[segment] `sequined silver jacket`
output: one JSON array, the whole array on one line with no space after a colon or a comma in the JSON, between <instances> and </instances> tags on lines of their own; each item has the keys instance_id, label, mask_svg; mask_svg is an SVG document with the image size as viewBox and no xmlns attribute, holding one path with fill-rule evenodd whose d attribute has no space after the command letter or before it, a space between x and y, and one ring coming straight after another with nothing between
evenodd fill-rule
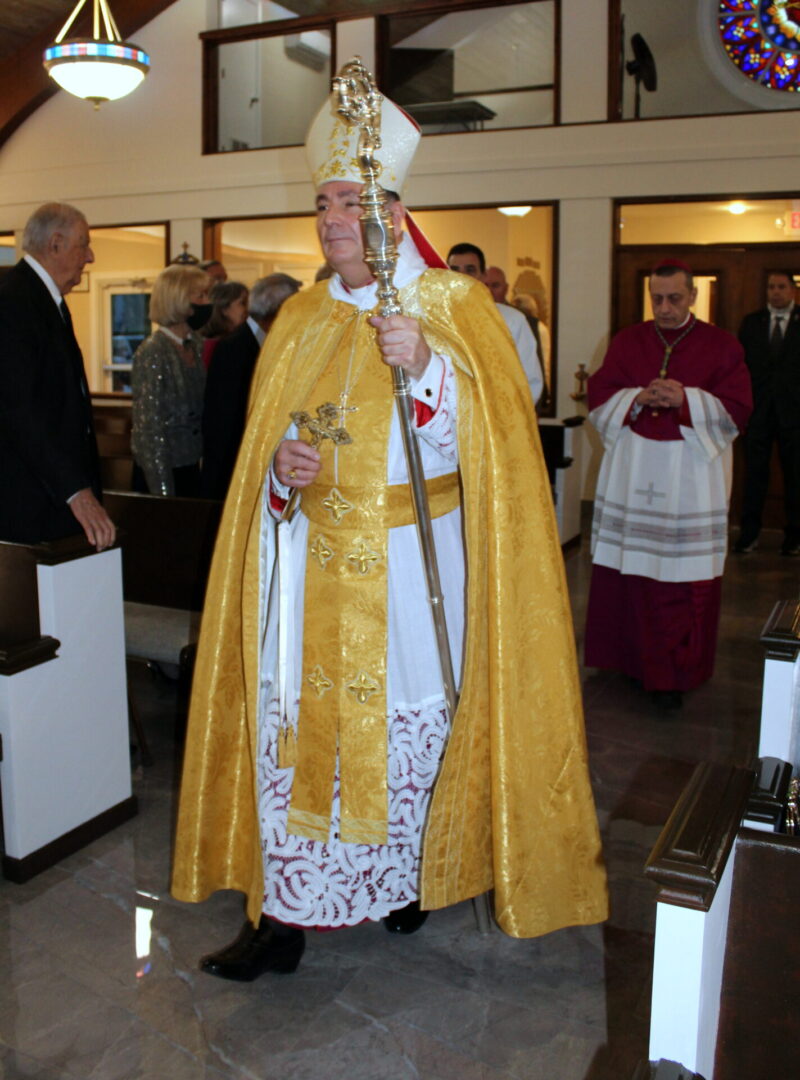
<instances>
[{"instance_id":1,"label":"sequined silver jacket","mask_svg":"<svg viewBox=\"0 0 800 1080\"><path fill-rule=\"evenodd\" d=\"M132 369L132 450L134 458L143 470L151 494L174 495L173 468L193 464L200 460L202 453L201 421L206 371L201 363L202 337L191 333L190 339L195 358L194 364L187 364L171 339L158 329L141 344L134 355Z\"/></svg>"}]
</instances>

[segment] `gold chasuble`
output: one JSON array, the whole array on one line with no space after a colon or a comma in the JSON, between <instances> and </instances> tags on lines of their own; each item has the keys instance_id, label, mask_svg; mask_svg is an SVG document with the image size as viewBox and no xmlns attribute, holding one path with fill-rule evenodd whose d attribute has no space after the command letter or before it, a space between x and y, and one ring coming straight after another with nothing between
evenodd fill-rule
<instances>
[{"instance_id":1,"label":"gold chasuble","mask_svg":"<svg viewBox=\"0 0 800 1080\"><path fill-rule=\"evenodd\" d=\"M335 353L310 394L311 403L345 402L338 415L338 426L345 426L351 441L342 446L321 445L322 468L314 484L302 494L302 510L309 519L304 605L302 685L296 747L293 730L279 746L279 764L295 766L287 828L290 833L326 842L328 838L337 754L340 780L340 839L345 843L380 844L387 843L387 566L389 529L415 522L408 485L387 485L387 455L394 402L390 369L382 362L368 314L354 308ZM433 518L460 505L458 478L453 473L428 484Z\"/></svg>"},{"instance_id":2,"label":"gold chasuble","mask_svg":"<svg viewBox=\"0 0 800 1080\"><path fill-rule=\"evenodd\" d=\"M254 377L247 426L222 520L207 593L193 686L177 831L172 891L181 900L201 901L218 888L245 891L249 918L258 923L264 892L257 785L262 500L265 478L292 411L310 412L350 391L340 420L354 439L351 446L321 445L322 473L302 494L301 509L309 519L302 684L297 740L290 733L283 751L297 762L288 819L290 831L324 840L328 835L337 750L340 755L342 840L379 844L386 839L387 669L386 615L388 530L414 520L407 494L386 484L392 382L364 313L331 297L326 281L287 300L267 339ZM599 922L607 915L606 883L589 780L571 615L549 484L525 377L505 325L485 287L464 275L429 269L400 292L404 313L418 320L432 350L450 357L456 374L458 455L467 573L464 667L459 704L432 798L422 846L421 901L423 909L441 908L494 888L496 921L511 936L532 937L569 925ZM428 480L435 516L458 505L455 477Z\"/></svg>"}]
</instances>

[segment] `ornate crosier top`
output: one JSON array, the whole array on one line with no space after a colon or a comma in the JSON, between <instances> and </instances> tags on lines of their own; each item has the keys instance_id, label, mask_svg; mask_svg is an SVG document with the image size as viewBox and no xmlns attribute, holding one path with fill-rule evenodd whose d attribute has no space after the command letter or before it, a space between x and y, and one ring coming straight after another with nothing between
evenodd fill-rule
<instances>
[{"instance_id":1,"label":"ornate crosier top","mask_svg":"<svg viewBox=\"0 0 800 1080\"><path fill-rule=\"evenodd\" d=\"M386 206L385 190L376 181L383 168L373 155L381 144L380 131L382 98L372 77L358 57L354 57L333 80L333 89L338 101L338 112L347 125L357 125L360 129L358 148L359 168L366 182L359 199L364 211L360 222L364 241L364 260L376 280L380 315L384 317L401 313L397 290L393 283L397 254L392 218ZM316 421L305 412L299 427L305 427L312 435L311 446L318 447L325 437L332 439L336 448L352 441L345 427L351 383L352 354L346 383L340 394L339 408L327 402L318 408ZM297 503L297 488L285 506L282 518L290 521ZM334 427L334 409L338 417L338 426Z\"/></svg>"},{"instance_id":2,"label":"ornate crosier top","mask_svg":"<svg viewBox=\"0 0 800 1080\"><path fill-rule=\"evenodd\" d=\"M333 81L333 88L338 100L338 113L349 124L359 126L358 159L365 185L360 196L363 213L361 222L364 239L364 260L378 284L379 313L383 318L402 313L393 280L397 257L397 251L391 214L387 207L385 190L377 183L383 167L375 157L375 151L381 148L380 130L382 97L377 90L373 77L365 68L359 57L354 57Z\"/></svg>"}]
</instances>

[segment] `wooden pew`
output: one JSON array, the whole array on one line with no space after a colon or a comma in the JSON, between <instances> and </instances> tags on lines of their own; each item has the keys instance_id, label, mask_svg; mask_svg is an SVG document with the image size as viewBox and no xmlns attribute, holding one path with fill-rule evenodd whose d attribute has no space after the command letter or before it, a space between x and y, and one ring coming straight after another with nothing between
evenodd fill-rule
<instances>
[{"instance_id":1,"label":"wooden pew","mask_svg":"<svg viewBox=\"0 0 800 1080\"><path fill-rule=\"evenodd\" d=\"M215 500L173 498L110 490L104 492L104 504L111 518L123 532L123 587L125 601L198 612L202 610L206 583L223 504Z\"/></svg>"},{"instance_id":2,"label":"wooden pew","mask_svg":"<svg viewBox=\"0 0 800 1080\"><path fill-rule=\"evenodd\" d=\"M181 717L188 699L195 650L209 569L222 508L220 501L163 497L107 490L104 494L104 505L122 533L126 654L129 658L158 664L176 670L179 684L179 713ZM129 697L129 704L137 731L143 764L149 764L152 760L134 699Z\"/></svg>"},{"instance_id":3,"label":"wooden pew","mask_svg":"<svg viewBox=\"0 0 800 1080\"><path fill-rule=\"evenodd\" d=\"M645 873L659 885L655 944L649 1057L669 1059L707 1080L738 1080L795 1075L797 1052L797 1016L800 1009L800 943L794 927L795 899L800 892L800 838L743 825L754 802L757 819L766 794L753 788L755 774L748 769L701 763L681 796L648 861ZM787 769L774 770L785 777Z\"/></svg>"},{"instance_id":4,"label":"wooden pew","mask_svg":"<svg viewBox=\"0 0 800 1080\"><path fill-rule=\"evenodd\" d=\"M800 836L783 834L785 804L790 780L800 765L800 605L794 600L776 603L760 636L765 658L759 751L761 757L753 770L708 763L698 765L652 852L645 873L659 885L657 911L649 1058L636 1080L653 1075L654 1062L664 1058L707 1080L764 1080L797 1074L797 1026L800 1013L800 940L794 925L800 886Z\"/></svg>"},{"instance_id":5,"label":"wooden pew","mask_svg":"<svg viewBox=\"0 0 800 1080\"><path fill-rule=\"evenodd\" d=\"M96 553L82 536L40 545L0 544L0 784L4 845L3 874L12 881L23 883L135 814L137 801L131 792L120 560L119 549Z\"/></svg>"},{"instance_id":6,"label":"wooden pew","mask_svg":"<svg viewBox=\"0 0 800 1080\"><path fill-rule=\"evenodd\" d=\"M131 409L132 402L130 394L118 393L97 393L92 395L92 409L100 463L103 488L121 491L130 491L132 486L133 460L131 445L132 418Z\"/></svg>"}]
</instances>

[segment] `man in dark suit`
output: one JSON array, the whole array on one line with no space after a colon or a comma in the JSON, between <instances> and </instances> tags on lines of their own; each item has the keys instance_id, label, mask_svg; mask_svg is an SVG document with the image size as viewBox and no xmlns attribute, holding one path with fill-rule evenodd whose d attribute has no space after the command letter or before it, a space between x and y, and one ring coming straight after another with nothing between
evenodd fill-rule
<instances>
[{"instance_id":1,"label":"man in dark suit","mask_svg":"<svg viewBox=\"0 0 800 1080\"><path fill-rule=\"evenodd\" d=\"M285 274L275 273L258 280L250 290L248 319L237 330L221 340L214 351L207 375L202 426L203 438L202 494L207 498L224 499L226 495L244 429L250 385L257 358L267 333L283 302L300 288L301 283Z\"/></svg>"},{"instance_id":2,"label":"man in dark suit","mask_svg":"<svg viewBox=\"0 0 800 1080\"><path fill-rule=\"evenodd\" d=\"M794 276L788 271L774 271L769 274L767 284L767 307L744 317L739 333L752 381L754 407L745 436L746 474L740 534L734 549L738 554L755 550L761 526L762 512L769 482L769 473L773 442L777 440L784 485L784 501L786 520L782 555L800 556L800 311L795 304Z\"/></svg>"},{"instance_id":3,"label":"man in dark suit","mask_svg":"<svg viewBox=\"0 0 800 1080\"><path fill-rule=\"evenodd\" d=\"M67 204L49 203L39 208L26 223L23 239L24 258L0 281L0 540L35 544L83 532L97 551L111 546L117 530L100 503L101 482L90 400L81 354L63 297L79 283L84 267L93 260L87 221L81 212Z\"/></svg>"}]
</instances>

